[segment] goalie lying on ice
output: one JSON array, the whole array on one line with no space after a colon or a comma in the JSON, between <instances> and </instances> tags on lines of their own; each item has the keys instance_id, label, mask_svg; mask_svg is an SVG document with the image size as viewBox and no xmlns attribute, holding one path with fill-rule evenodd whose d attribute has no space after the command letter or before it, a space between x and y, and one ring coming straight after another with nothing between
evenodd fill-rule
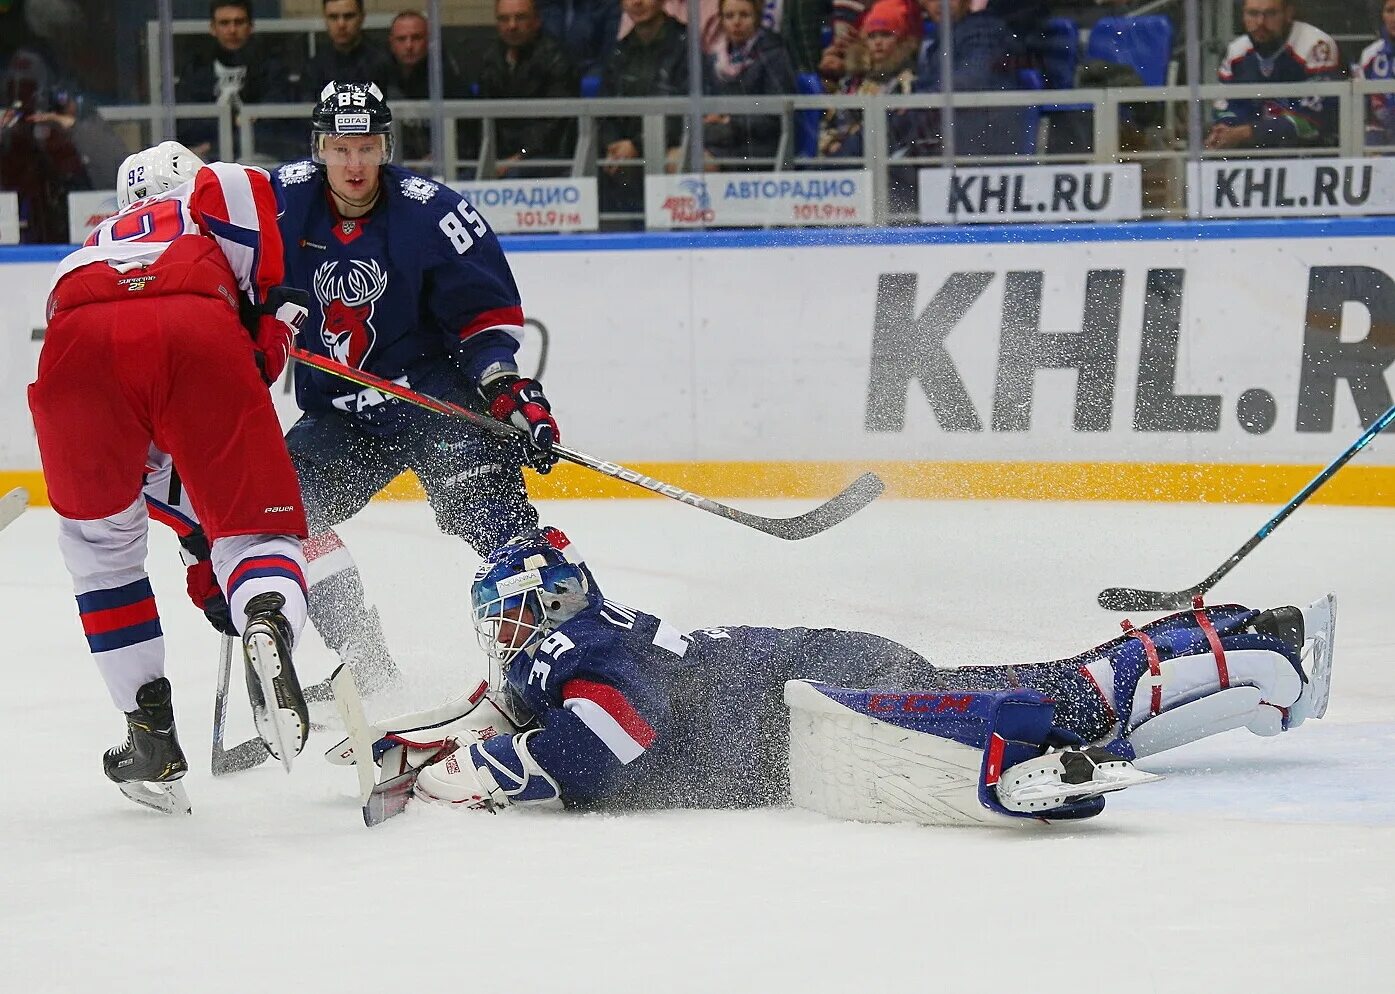
<instances>
[{"instance_id":1,"label":"goalie lying on ice","mask_svg":"<svg viewBox=\"0 0 1395 994\"><path fill-rule=\"evenodd\" d=\"M938 824L1006 823L1023 817L1080 818L1100 812L1104 793L1157 778L1136 769L1130 761L1235 727L1271 736L1324 713L1328 693L1334 614L1330 596L1304 611L1286 606L1260 612L1236 605L1211 606L1165 617L1070 659L1021 665L938 668L912 650L875 635L827 629L709 628L684 634L653 616L603 598L592 574L559 531L549 528L509 542L484 563L471 586L475 628L497 671L493 694L483 686L458 704L382 722L368 732L382 780L415 781L415 797L462 808L496 810L513 805L563 805L576 808L733 807L793 803L846 818ZM327 753L332 761L352 762L352 749L344 742Z\"/></svg>"}]
</instances>

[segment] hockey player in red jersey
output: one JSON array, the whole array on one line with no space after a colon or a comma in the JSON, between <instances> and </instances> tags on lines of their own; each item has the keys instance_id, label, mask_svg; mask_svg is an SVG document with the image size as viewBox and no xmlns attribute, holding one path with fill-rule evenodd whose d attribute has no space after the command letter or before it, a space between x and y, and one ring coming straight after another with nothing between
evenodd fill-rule
<instances>
[{"instance_id":1,"label":"hockey player in red jersey","mask_svg":"<svg viewBox=\"0 0 1395 994\"><path fill-rule=\"evenodd\" d=\"M242 636L249 691L258 733L287 769L304 744L309 721L291 655L307 613L301 539L307 534L298 485L267 390L286 364L290 337L306 315L305 294L282 286L283 254L277 223L278 203L267 173L227 162L204 165L181 145L169 141L127 158L117 176L120 209L59 265L48 303L48 324L37 377L28 392L50 502L59 516L59 547L71 574L87 642L115 704L127 716L128 738L104 756L104 772L133 800L174 814L190 810L180 779L188 767L176 734L159 617L144 564L148 518L174 514L203 523L211 570L190 568L191 592L210 602L225 592L230 626ZM171 460L178 470L180 495L171 502L147 501L147 473L167 482ZM244 327L239 311L253 315Z\"/></svg>"}]
</instances>

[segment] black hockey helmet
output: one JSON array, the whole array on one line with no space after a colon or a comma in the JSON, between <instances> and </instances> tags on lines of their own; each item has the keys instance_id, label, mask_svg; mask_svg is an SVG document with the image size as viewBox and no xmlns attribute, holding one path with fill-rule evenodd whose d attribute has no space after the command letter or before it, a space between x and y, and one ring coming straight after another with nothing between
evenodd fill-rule
<instances>
[{"instance_id":1,"label":"black hockey helmet","mask_svg":"<svg viewBox=\"0 0 1395 994\"><path fill-rule=\"evenodd\" d=\"M324 150L326 139L332 136L382 135L382 165L392 160L394 149L392 130L392 113L377 83L348 82L344 83L330 81L323 89L312 115L311 142L311 157L316 163L325 164Z\"/></svg>"}]
</instances>

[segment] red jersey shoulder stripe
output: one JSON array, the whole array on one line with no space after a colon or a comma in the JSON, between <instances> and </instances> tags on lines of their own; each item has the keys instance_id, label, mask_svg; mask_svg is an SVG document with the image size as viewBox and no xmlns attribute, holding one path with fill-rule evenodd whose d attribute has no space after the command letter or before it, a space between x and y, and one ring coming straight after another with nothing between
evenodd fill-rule
<instances>
[{"instance_id":1,"label":"red jersey shoulder stripe","mask_svg":"<svg viewBox=\"0 0 1395 994\"><path fill-rule=\"evenodd\" d=\"M657 735L653 728L635 709L619 690L609 685L582 679L571 679L562 688L563 706L574 713L607 747L625 765L642 755L656 741Z\"/></svg>"}]
</instances>

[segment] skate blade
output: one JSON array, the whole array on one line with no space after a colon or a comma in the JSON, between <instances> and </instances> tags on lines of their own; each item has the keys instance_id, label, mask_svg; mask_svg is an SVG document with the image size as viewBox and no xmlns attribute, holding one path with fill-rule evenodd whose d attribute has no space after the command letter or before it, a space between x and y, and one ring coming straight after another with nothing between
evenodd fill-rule
<instances>
[{"instance_id":1,"label":"skate blade","mask_svg":"<svg viewBox=\"0 0 1395 994\"><path fill-rule=\"evenodd\" d=\"M272 756L280 761L288 774L291 769L292 762L304 747L308 733L307 725L294 708L279 706L278 702L289 696L289 688L282 679L283 663L274 637L264 630L250 629L246 635L245 650L259 681L266 707L262 709L254 709L254 722L258 732Z\"/></svg>"},{"instance_id":2,"label":"skate blade","mask_svg":"<svg viewBox=\"0 0 1395 994\"><path fill-rule=\"evenodd\" d=\"M190 801L181 781L176 780L164 782L133 782L116 784L124 796L141 805L169 815L190 815L192 811Z\"/></svg>"},{"instance_id":3,"label":"skate blade","mask_svg":"<svg viewBox=\"0 0 1395 994\"><path fill-rule=\"evenodd\" d=\"M1335 596L1329 594L1308 607L1303 613L1307 641L1303 658L1308 668L1308 680L1297 703L1290 711L1289 728L1297 727L1305 718L1324 718L1330 697L1331 674L1335 633Z\"/></svg>"},{"instance_id":4,"label":"skate blade","mask_svg":"<svg viewBox=\"0 0 1395 994\"><path fill-rule=\"evenodd\" d=\"M1097 765L1090 782L1072 784L1063 782L1058 775L1048 775L1047 779L1033 779L1003 780L997 787L1000 800L1012 810L1027 811L1043 810L1148 783L1163 780L1162 776L1145 772L1122 760L1117 764ZM1039 770L1034 777L1039 778L1043 775Z\"/></svg>"}]
</instances>

